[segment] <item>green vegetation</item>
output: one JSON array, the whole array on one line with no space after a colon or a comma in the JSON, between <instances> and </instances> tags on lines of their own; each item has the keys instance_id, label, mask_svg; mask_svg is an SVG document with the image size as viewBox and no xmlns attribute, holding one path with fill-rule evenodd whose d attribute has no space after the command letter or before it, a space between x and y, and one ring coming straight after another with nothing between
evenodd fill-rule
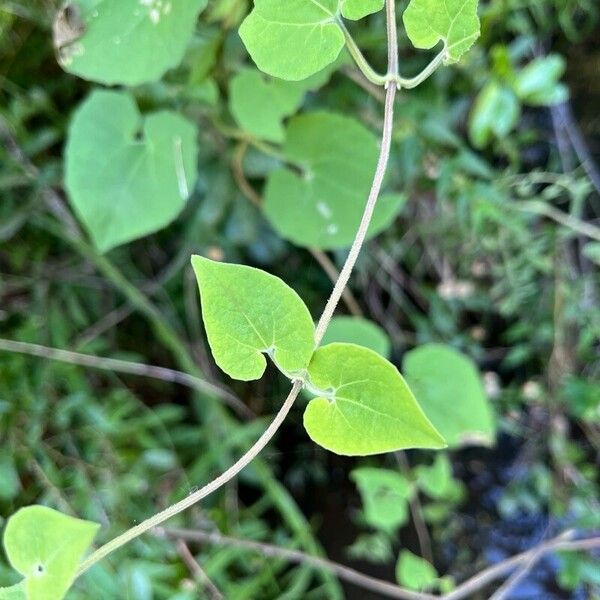
<instances>
[{"instance_id":1,"label":"green vegetation","mask_svg":"<svg viewBox=\"0 0 600 600\"><path fill-rule=\"evenodd\" d=\"M585 66L598 63L598 9L591 0L478 1L388 0L78 0L62 6L40 1L0 0L0 517L5 555L0 560L0 600L284 598L510 598L523 585L539 598L600 598L597 453L600 441L600 315L598 263L600 177L595 165L593 128L580 129L572 107L583 115L600 93ZM504 558L508 562L486 572L486 565Z\"/></svg>"}]
</instances>

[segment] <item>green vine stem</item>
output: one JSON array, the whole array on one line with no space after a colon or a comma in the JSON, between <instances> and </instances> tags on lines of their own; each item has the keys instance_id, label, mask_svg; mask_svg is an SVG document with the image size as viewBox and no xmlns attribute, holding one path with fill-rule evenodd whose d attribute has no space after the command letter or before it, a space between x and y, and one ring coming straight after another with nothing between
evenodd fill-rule
<instances>
[{"instance_id":1,"label":"green vine stem","mask_svg":"<svg viewBox=\"0 0 600 600\"><path fill-rule=\"evenodd\" d=\"M81 565L77 575L82 574L95 564L119 548L195 504L215 491L232 479L257 457L274 436L285 419L306 382L304 376L294 380L292 388L279 411L269 426L253 446L236 462L219 476L189 496L118 536L92 553ZM360 225L351 249L337 282L317 326L315 341L316 347L320 343L349 279L363 244L382 185L390 154L393 125L394 103L397 89L397 85L387 85L381 148L376 171ZM398 51L395 0L386 0L386 14L388 45L388 71L393 74L398 73Z\"/></svg>"}]
</instances>

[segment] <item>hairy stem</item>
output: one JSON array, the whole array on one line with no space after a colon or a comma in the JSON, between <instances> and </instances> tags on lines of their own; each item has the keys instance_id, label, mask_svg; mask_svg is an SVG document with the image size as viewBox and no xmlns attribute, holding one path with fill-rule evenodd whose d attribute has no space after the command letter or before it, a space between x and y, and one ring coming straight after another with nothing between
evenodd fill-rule
<instances>
[{"instance_id":1,"label":"hairy stem","mask_svg":"<svg viewBox=\"0 0 600 600\"><path fill-rule=\"evenodd\" d=\"M352 245L348 256L326 305L323 313L318 322L315 335L315 342L317 347L321 342L349 280L365 240L373 214L381 189L389 160L391 145L393 124L394 102L397 89L395 85L389 85L386 94L383 134L379 159L375 175L366 206L357 234Z\"/></svg>"}]
</instances>

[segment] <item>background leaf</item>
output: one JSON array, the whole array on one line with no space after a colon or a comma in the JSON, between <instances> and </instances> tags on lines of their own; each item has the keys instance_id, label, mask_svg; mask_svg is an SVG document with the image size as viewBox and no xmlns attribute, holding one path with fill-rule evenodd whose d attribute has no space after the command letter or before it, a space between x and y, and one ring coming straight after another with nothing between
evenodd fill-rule
<instances>
[{"instance_id":1,"label":"background leaf","mask_svg":"<svg viewBox=\"0 0 600 600\"><path fill-rule=\"evenodd\" d=\"M422 590L432 586L436 582L438 575L436 570L429 562L407 550L402 550L400 554L396 567L396 577L399 584L408 588L416 590Z\"/></svg>"},{"instance_id":2,"label":"background leaf","mask_svg":"<svg viewBox=\"0 0 600 600\"><path fill-rule=\"evenodd\" d=\"M477 368L471 359L449 346L440 344L426 344L406 353L403 362L403 371L418 401L431 421L444 437L451 448L467 444L476 444L491 445L495 439L495 426L493 412L486 397L482 381Z\"/></svg>"},{"instance_id":3,"label":"background leaf","mask_svg":"<svg viewBox=\"0 0 600 600\"><path fill-rule=\"evenodd\" d=\"M197 178L197 148L195 127L177 114L165 111L150 114L142 120L132 96L124 92L96 90L79 106L72 119L65 153L66 167L66 184L71 204L84 224L98 249L104 251L158 230L170 223L183 209Z\"/></svg>"},{"instance_id":4,"label":"background leaf","mask_svg":"<svg viewBox=\"0 0 600 600\"><path fill-rule=\"evenodd\" d=\"M242 265L218 263L199 256L193 256L192 261L200 289L203 319L212 353L218 366L231 377L240 380L251 380L261 378L266 366L265 353L270 355L280 368L289 373L297 372L307 367L314 349L314 326L310 313L298 295L280 279L261 270Z\"/></svg>"},{"instance_id":5,"label":"background leaf","mask_svg":"<svg viewBox=\"0 0 600 600\"><path fill-rule=\"evenodd\" d=\"M323 338L321 345L324 346L331 343L340 342L360 345L370 349L379 354L385 358L389 358L391 351L391 342L386 332L378 325L372 321L362 317L348 316L337 316L332 319Z\"/></svg>"},{"instance_id":6,"label":"background leaf","mask_svg":"<svg viewBox=\"0 0 600 600\"><path fill-rule=\"evenodd\" d=\"M441 448L445 446L444 440L425 416L401 375L393 365L371 350L352 344L335 343L320 348L315 352L308 368L308 372L312 385L327 393L310 401L304 415L304 426L313 441L331 451L343 455L369 455L407 448Z\"/></svg>"},{"instance_id":7,"label":"background leaf","mask_svg":"<svg viewBox=\"0 0 600 600\"><path fill-rule=\"evenodd\" d=\"M291 119L287 129L283 152L285 157L294 168L276 170L269 175L265 192L265 214L281 236L299 245L326 249L350 247L360 221L377 163L378 145L375 136L361 124L353 119L328 112L314 112ZM379 199L369 232L371 237L389 225L404 205L406 197L396 194L386 194Z\"/></svg>"},{"instance_id":8,"label":"background leaf","mask_svg":"<svg viewBox=\"0 0 600 600\"><path fill-rule=\"evenodd\" d=\"M76 0L85 32L81 38L73 41L59 51L61 65L68 71L86 79L112 85L117 84L136 85L157 80L169 69L178 65L191 38L198 15L206 5L207 0L101 0L92 1Z\"/></svg>"},{"instance_id":9,"label":"background leaf","mask_svg":"<svg viewBox=\"0 0 600 600\"><path fill-rule=\"evenodd\" d=\"M363 504L365 520L372 527L392 533L399 527L405 524L408 519L408 502L413 492L413 485L399 472L387 469L370 467L361 467L352 471L350 476L355 482L359 490Z\"/></svg>"}]
</instances>

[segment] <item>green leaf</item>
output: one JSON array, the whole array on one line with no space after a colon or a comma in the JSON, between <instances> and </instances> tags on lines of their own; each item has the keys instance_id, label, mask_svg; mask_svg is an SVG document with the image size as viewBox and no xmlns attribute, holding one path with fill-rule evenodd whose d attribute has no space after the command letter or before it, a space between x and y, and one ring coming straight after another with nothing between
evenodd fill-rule
<instances>
[{"instance_id":1,"label":"green leaf","mask_svg":"<svg viewBox=\"0 0 600 600\"><path fill-rule=\"evenodd\" d=\"M280 235L298 245L328 249L350 247L360 222L372 181L378 157L378 145L375 136L358 122L350 118L326 112L315 112L290 119L282 154L295 168L277 169L269 175L265 191L264 209L267 217ZM369 231L369 237L374 236L389 225L404 205L406 197L391 193L380 198Z\"/></svg>"},{"instance_id":2,"label":"green leaf","mask_svg":"<svg viewBox=\"0 0 600 600\"><path fill-rule=\"evenodd\" d=\"M386 0L341 0L342 4L341 9L343 17L352 20L358 20L381 10L384 6Z\"/></svg>"},{"instance_id":3,"label":"green leaf","mask_svg":"<svg viewBox=\"0 0 600 600\"><path fill-rule=\"evenodd\" d=\"M518 98L510 89L492 79L478 95L469 119L469 135L472 142L477 148L483 148L494 138L500 139L509 134L518 122L521 112L521 108Z\"/></svg>"},{"instance_id":4,"label":"green leaf","mask_svg":"<svg viewBox=\"0 0 600 600\"><path fill-rule=\"evenodd\" d=\"M4 545L8 559L12 567L25 577L24 584L28 600L62 600L74 580L78 566L83 555L90 545L99 527L97 524L68 516L49 508L41 506L29 506L18 511L8 521L4 535Z\"/></svg>"},{"instance_id":5,"label":"green leaf","mask_svg":"<svg viewBox=\"0 0 600 600\"><path fill-rule=\"evenodd\" d=\"M391 351L391 342L385 331L378 325L373 322L361 317L347 316L339 316L333 318L330 323L321 343L322 346L332 343L337 342L349 343L363 346L372 350L385 358L389 358Z\"/></svg>"},{"instance_id":6,"label":"green leaf","mask_svg":"<svg viewBox=\"0 0 600 600\"><path fill-rule=\"evenodd\" d=\"M344 35L336 19L339 8L339 0L285 0L254 0L255 7L241 25L239 33L249 53L260 70L273 76L289 80L300 80L309 77L335 61L344 46Z\"/></svg>"},{"instance_id":7,"label":"green leaf","mask_svg":"<svg viewBox=\"0 0 600 600\"><path fill-rule=\"evenodd\" d=\"M418 401L431 421L444 437L451 448L467 444L492 445L495 439L495 424L492 409L486 397L481 377L474 362L468 357L449 346L441 344L426 344L407 353L404 358L403 368L406 378Z\"/></svg>"},{"instance_id":8,"label":"green leaf","mask_svg":"<svg viewBox=\"0 0 600 600\"><path fill-rule=\"evenodd\" d=\"M334 343L316 350L309 365L308 370L311 386L321 393L308 389L318 397L310 401L304 415L304 426L312 440L330 451L343 455L366 455L382 453L407 448L445 448L445 442L423 413L403 378L393 365L371 350L352 344Z\"/></svg>"},{"instance_id":9,"label":"green leaf","mask_svg":"<svg viewBox=\"0 0 600 600\"><path fill-rule=\"evenodd\" d=\"M400 554L396 567L396 577L399 584L414 590L422 590L430 587L437 582L438 574L436 569L426 560L404 549Z\"/></svg>"},{"instance_id":10,"label":"green leaf","mask_svg":"<svg viewBox=\"0 0 600 600\"><path fill-rule=\"evenodd\" d=\"M98 249L104 251L158 230L167 225L181 212L195 183L197 175L197 148L195 127L174 113L166 111L152 113L142 120L133 98L124 92L98 90L93 92L76 111L71 122L66 149L66 184L71 204L86 227Z\"/></svg>"},{"instance_id":11,"label":"green leaf","mask_svg":"<svg viewBox=\"0 0 600 600\"><path fill-rule=\"evenodd\" d=\"M408 502L413 492L413 487L404 476L396 471L386 469L369 467L362 467L352 471L350 477L356 484L359 490L363 504L365 520L372 527L392 533L399 527L405 524L408 519Z\"/></svg>"},{"instance_id":12,"label":"green leaf","mask_svg":"<svg viewBox=\"0 0 600 600\"><path fill-rule=\"evenodd\" d=\"M438 0L412 0L404 14L403 18L408 36L415 47L422 49L431 49L440 41L444 42L448 55L447 63L457 62L463 54L469 50L480 35L480 25L477 13L478 0L446 0L442 3Z\"/></svg>"},{"instance_id":13,"label":"green leaf","mask_svg":"<svg viewBox=\"0 0 600 600\"><path fill-rule=\"evenodd\" d=\"M71 40L59 50L59 61L65 70L89 80L111 85L116 84L134 85L159 80L167 70L179 64L193 33L198 15L207 4L207 0L96 0L92 1L76 0L85 33L79 39Z\"/></svg>"},{"instance_id":14,"label":"green leaf","mask_svg":"<svg viewBox=\"0 0 600 600\"><path fill-rule=\"evenodd\" d=\"M444 499L451 501L460 499L462 492L462 488L461 483L453 478L452 465L446 453L438 453L435 458L434 463L430 466L419 466L415 470L418 485L427 495L434 499Z\"/></svg>"},{"instance_id":15,"label":"green leaf","mask_svg":"<svg viewBox=\"0 0 600 600\"><path fill-rule=\"evenodd\" d=\"M306 369L314 349L314 324L307 308L295 291L278 278L265 272L248 266L220 263L195 255L192 261L200 289L203 319L212 353L218 366L232 378L246 381L260 378L266 367L264 354L268 354L281 370L291 375Z\"/></svg>"},{"instance_id":16,"label":"green leaf","mask_svg":"<svg viewBox=\"0 0 600 600\"><path fill-rule=\"evenodd\" d=\"M600 265L600 242L588 242L583 248L583 255L596 264Z\"/></svg>"},{"instance_id":17,"label":"green leaf","mask_svg":"<svg viewBox=\"0 0 600 600\"><path fill-rule=\"evenodd\" d=\"M247 131L259 138L275 142L283 142L285 135L283 124L283 119L295 112L301 103L305 92L293 82L278 80L266 81L259 71L249 69L239 73L232 79L230 89L230 109L238 124Z\"/></svg>"},{"instance_id":18,"label":"green leaf","mask_svg":"<svg viewBox=\"0 0 600 600\"><path fill-rule=\"evenodd\" d=\"M517 73L514 84L515 92L524 103L536 106L548 106L564 102L568 97L568 89L558 81L564 73L566 67L564 59L558 55L543 56L533 60Z\"/></svg>"},{"instance_id":19,"label":"green leaf","mask_svg":"<svg viewBox=\"0 0 600 600\"><path fill-rule=\"evenodd\" d=\"M26 592L25 581L23 581L18 584L7 588L0 588L0 600L27 600Z\"/></svg>"}]
</instances>

